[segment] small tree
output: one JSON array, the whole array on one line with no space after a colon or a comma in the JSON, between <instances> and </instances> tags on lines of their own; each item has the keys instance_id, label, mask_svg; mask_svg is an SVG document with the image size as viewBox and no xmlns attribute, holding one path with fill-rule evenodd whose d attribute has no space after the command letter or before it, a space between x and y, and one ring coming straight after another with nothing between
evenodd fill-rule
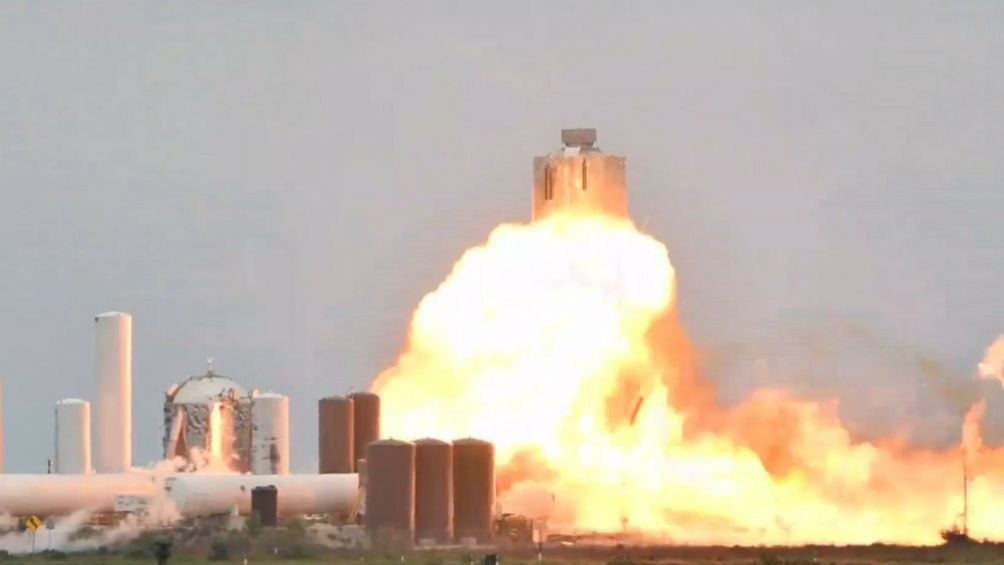
<instances>
[{"instance_id":1,"label":"small tree","mask_svg":"<svg viewBox=\"0 0 1004 565\"><path fill-rule=\"evenodd\" d=\"M217 539L212 542L210 548L210 552L208 558L209 561L225 561L229 560L229 548L225 541Z\"/></svg>"},{"instance_id":2,"label":"small tree","mask_svg":"<svg viewBox=\"0 0 1004 565\"><path fill-rule=\"evenodd\" d=\"M158 565L167 565L169 559L171 554L171 542L164 540L158 540L153 545L153 553Z\"/></svg>"},{"instance_id":3,"label":"small tree","mask_svg":"<svg viewBox=\"0 0 1004 565\"><path fill-rule=\"evenodd\" d=\"M291 539L298 541L303 541L306 537L306 525L301 517L293 517L288 520L285 525Z\"/></svg>"},{"instance_id":4,"label":"small tree","mask_svg":"<svg viewBox=\"0 0 1004 565\"><path fill-rule=\"evenodd\" d=\"M252 511L246 520L245 527L248 536L253 539L257 537L261 529L261 521L258 512Z\"/></svg>"}]
</instances>

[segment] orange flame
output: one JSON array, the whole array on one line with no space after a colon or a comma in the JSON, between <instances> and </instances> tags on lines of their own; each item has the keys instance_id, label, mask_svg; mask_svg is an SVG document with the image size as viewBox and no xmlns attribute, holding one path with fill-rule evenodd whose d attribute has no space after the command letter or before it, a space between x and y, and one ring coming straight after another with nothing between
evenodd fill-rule
<instances>
[{"instance_id":1,"label":"orange flame","mask_svg":"<svg viewBox=\"0 0 1004 565\"><path fill-rule=\"evenodd\" d=\"M548 519L551 529L630 532L663 540L696 543L933 543L962 507L959 452L920 450L894 442L855 442L839 420L836 401L821 403L791 398L780 390L761 390L735 408L718 405L713 385L697 376L691 348L675 313L675 274L664 246L623 218L559 214L528 225L501 225L482 244L466 252L440 287L423 298L412 318L407 346L395 364L380 374L371 388L382 396L384 432L397 438L478 436L496 443L500 500L505 510ZM970 488L970 501L995 500L1004 492L1004 481L992 463L1002 455L992 452L973 457L986 463ZM1000 523L993 503L971 504L970 521L973 536L992 536ZM967 446L979 438L977 415L967 427Z\"/></svg>"},{"instance_id":2,"label":"orange flame","mask_svg":"<svg viewBox=\"0 0 1004 565\"><path fill-rule=\"evenodd\" d=\"M210 458L212 462L220 462L224 461L224 420L223 407L221 403L216 402L211 405L209 422L210 454Z\"/></svg>"}]
</instances>

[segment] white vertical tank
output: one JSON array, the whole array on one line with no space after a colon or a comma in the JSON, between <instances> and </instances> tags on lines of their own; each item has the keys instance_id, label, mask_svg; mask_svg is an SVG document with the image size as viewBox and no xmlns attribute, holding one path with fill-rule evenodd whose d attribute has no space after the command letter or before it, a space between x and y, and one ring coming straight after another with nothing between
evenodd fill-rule
<instances>
[{"instance_id":1,"label":"white vertical tank","mask_svg":"<svg viewBox=\"0 0 1004 565\"><path fill-rule=\"evenodd\" d=\"M132 318L130 314L118 312L106 312L95 317L96 329L96 366L97 388L94 405L94 469L99 473L125 472L130 470L132 462L132 413L131 409L132 393Z\"/></svg>"},{"instance_id":2,"label":"white vertical tank","mask_svg":"<svg viewBox=\"0 0 1004 565\"><path fill-rule=\"evenodd\" d=\"M3 473L3 381L4 380L0 379L0 473Z\"/></svg>"},{"instance_id":3,"label":"white vertical tank","mask_svg":"<svg viewBox=\"0 0 1004 565\"><path fill-rule=\"evenodd\" d=\"M289 398L283 395L272 393L265 393L254 396L252 407L251 470L254 474L266 474L285 475L289 473Z\"/></svg>"},{"instance_id":4,"label":"white vertical tank","mask_svg":"<svg viewBox=\"0 0 1004 565\"><path fill-rule=\"evenodd\" d=\"M86 474L91 472L90 415L90 402L78 399L66 399L55 402L55 474Z\"/></svg>"}]
</instances>

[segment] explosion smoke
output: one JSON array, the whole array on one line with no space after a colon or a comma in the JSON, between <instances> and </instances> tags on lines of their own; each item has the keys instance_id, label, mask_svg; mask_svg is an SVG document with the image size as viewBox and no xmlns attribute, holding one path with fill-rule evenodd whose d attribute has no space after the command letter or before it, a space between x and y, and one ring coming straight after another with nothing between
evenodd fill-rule
<instances>
[{"instance_id":1,"label":"explosion smoke","mask_svg":"<svg viewBox=\"0 0 1004 565\"><path fill-rule=\"evenodd\" d=\"M713 386L697 374L690 345L676 317L674 271L664 246L622 218L568 213L553 215L528 225L506 224L495 229L484 244L466 251L444 282L420 302L411 322L407 346L395 364L380 374L371 388L383 397L385 433L395 437L482 437L497 445L500 500L505 510L539 517L547 513L551 530L629 531L666 541L701 543L938 543L938 529L954 520L961 505L959 451L916 449L897 441L855 442L837 417L837 401L817 402L793 398L779 390L759 390L737 407L719 406ZM970 500L994 500L1004 489L997 450L978 452L980 408L967 417L965 440L971 468ZM997 505L975 503L969 513L973 536L994 536Z\"/></svg>"},{"instance_id":2,"label":"explosion smoke","mask_svg":"<svg viewBox=\"0 0 1004 565\"><path fill-rule=\"evenodd\" d=\"M978 367L979 374L982 378L989 379L995 379L1001 382L1003 388L1004 386L1004 335L1001 335L986 349L984 358Z\"/></svg>"}]
</instances>

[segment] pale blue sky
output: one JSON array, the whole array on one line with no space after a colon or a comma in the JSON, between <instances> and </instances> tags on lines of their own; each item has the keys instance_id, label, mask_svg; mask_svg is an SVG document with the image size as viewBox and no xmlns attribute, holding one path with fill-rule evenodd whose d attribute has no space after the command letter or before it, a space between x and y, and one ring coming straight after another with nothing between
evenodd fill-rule
<instances>
[{"instance_id":1,"label":"pale blue sky","mask_svg":"<svg viewBox=\"0 0 1004 565\"><path fill-rule=\"evenodd\" d=\"M555 147L561 126L597 126L602 148L628 156L632 212L668 246L679 276L683 315L727 401L762 383L783 384L807 395L843 394L848 417L862 430L912 430L944 440L958 435L957 410L927 411L938 402L915 357L937 361L951 378L965 379L984 348L1004 327L1004 2L894 2L0 2L0 375L5 376L6 471L43 471L52 447L52 402L65 396L93 397L93 314L114 308L135 315L135 456L138 464L159 456L162 391L215 356L218 370L250 385L292 395L294 468L309 469L316 463L316 398L364 386L398 351L413 305L440 281L463 249L478 242L500 221L528 219L532 156Z\"/></svg>"}]
</instances>

